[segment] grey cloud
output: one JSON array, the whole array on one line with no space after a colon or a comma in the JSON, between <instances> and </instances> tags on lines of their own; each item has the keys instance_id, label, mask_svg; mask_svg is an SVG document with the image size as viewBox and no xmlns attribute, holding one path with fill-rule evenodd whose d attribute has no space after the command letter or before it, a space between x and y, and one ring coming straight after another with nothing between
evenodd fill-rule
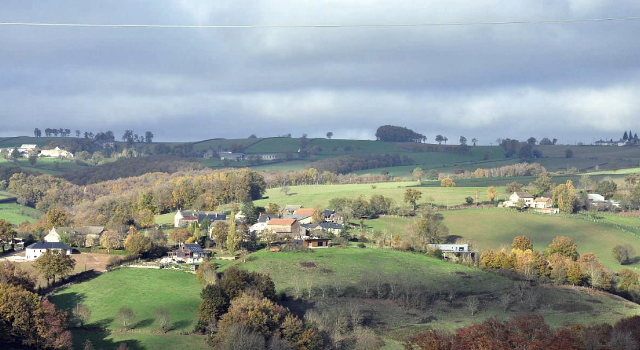
<instances>
[{"instance_id":1,"label":"grey cloud","mask_svg":"<svg viewBox=\"0 0 640 350\"><path fill-rule=\"evenodd\" d=\"M636 126L637 107L640 46L636 44L640 22L628 22L498 26L343 29L111 29L0 27L0 117L3 135L30 134L34 127L48 127L53 119L58 126L91 130L153 129L157 140L192 140L216 137L270 136L287 133L321 136L332 130L336 137L372 138L377 126L392 123L411 127L426 134L432 142L436 133L477 137L487 143L498 137L551 136L569 140L605 137ZM634 1L495 1L336 1L198 1L179 0L162 2L133 0L118 6L110 2L51 2L20 1L1 5L4 20L55 22L187 24L345 24L492 21L640 15L640 4ZM18 117L31 122L7 127L5 121ZM212 125L205 129L194 125Z\"/></svg>"}]
</instances>

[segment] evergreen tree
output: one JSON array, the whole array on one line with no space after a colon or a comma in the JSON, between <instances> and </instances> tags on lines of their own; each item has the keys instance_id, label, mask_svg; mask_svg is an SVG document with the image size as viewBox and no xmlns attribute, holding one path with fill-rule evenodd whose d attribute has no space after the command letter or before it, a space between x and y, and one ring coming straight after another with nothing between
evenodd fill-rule
<instances>
[{"instance_id":1,"label":"evergreen tree","mask_svg":"<svg viewBox=\"0 0 640 350\"><path fill-rule=\"evenodd\" d=\"M623 136L622 140L625 141L629 140L628 139L628 135L626 131L625 131L623 135Z\"/></svg>"}]
</instances>

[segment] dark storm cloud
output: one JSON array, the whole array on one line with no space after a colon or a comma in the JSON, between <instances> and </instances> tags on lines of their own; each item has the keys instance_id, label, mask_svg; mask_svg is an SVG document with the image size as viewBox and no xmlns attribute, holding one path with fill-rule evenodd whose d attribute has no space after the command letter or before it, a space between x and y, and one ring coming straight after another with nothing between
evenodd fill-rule
<instances>
[{"instance_id":1,"label":"dark storm cloud","mask_svg":"<svg viewBox=\"0 0 640 350\"><path fill-rule=\"evenodd\" d=\"M30 134L34 127L63 127L86 130L153 130L158 140L192 140L217 137L273 136L286 133L320 136L331 130L336 137L372 138L378 125L398 123L426 134L432 142L436 133L446 134L452 140L463 134L488 143L498 137L556 137L566 142L589 141L594 137L615 137L622 129L637 129L640 45L636 44L640 21L623 22L453 27L342 29L158 29L23 27L0 27L0 116L2 135ZM151 24L346 24L493 21L599 17L624 17L640 15L640 4L630 1L567 0L563 1L414 1L246 1L137 1L120 2L54 2L17 1L0 4L1 21Z\"/></svg>"}]
</instances>

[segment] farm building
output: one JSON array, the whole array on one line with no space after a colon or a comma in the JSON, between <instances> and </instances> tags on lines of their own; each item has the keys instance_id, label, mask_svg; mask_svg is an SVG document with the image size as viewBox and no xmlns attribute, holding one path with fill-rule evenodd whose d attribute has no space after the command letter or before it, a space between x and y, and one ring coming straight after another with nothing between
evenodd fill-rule
<instances>
[{"instance_id":1,"label":"farm building","mask_svg":"<svg viewBox=\"0 0 640 350\"><path fill-rule=\"evenodd\" d=\"M330 243L330 239L316 238L309 238L307 239L303 239L302 243L304 247L309 248L315 249L316 248L328 248Z\"/></svg>"},{"instance_id":2,"label":"farm building","mask_svg":"<svg viewBox=\"0 0 640 350\"><path fill-rule=\"evenodd\" d=\"M47 251L52 251L60 254L71 255L72 251L70 247L63 243L59 242L39 242L29 245L26 249L26 260L35 260Z\"/></svg>"},{"instance_id":3,"label":"farm building","mask_svg":"<svg viewBox=\"0 0 640 350\"><path fill-rule=\"evenodd\" d=\"M226 220L226 215L220 213L200 211L184 211L178 210L174 217L174 227L177 228L182 227L186 227L195 222L199 224L206 218L208 218L212 224L216 221L222 221Z\"/></svg>"},{"instance_id":4,"label":"farm building","mask_svg":"<svg viewBox=\"0 0 640 350\"><path fill-rule=\"evenodd\" d=\"M184 244L180 244L179 248L173 251L168 253L170 259L176 261L182 261L190 263L202 262L206 256L206 254L202 248L196 243L192 243L188 244L182 243Z\"/></svg>"},{"instance_id":5,"label":"farm building","mask_svg":"<svg viewBox=\"0 0 640 350\"><path fill-rule=\"evenodd\" d=\"M301 229L300 224L297 220L284 218L285 219L273 219L269 220L267 224L266 229L270 230L275 233L279 238L283 236L287 235L293 238L299 237Z\"/></svg>"}]
</instances>

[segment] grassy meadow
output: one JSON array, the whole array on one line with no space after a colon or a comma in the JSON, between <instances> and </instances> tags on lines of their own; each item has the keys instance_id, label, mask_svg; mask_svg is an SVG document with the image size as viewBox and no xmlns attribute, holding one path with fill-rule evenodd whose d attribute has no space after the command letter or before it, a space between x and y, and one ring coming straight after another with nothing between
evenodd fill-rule
<instances>
[{"instance_id":1,"label":"grassy meadow","mask_svg":"<svg viewBox=\"0 0 640 350\"><path fill-rule=\"evenodd\" d=\"M385 182L387 183L367 184L312 185L304 186L291 186L288 196L278 188L267 189L266 198L254 201L254 205L265 206L271 203L275 203L282 207L289 204L302 205L306 207L313 207L318 206L325 209L332 198L343 197L356 197L362 195L368 199L372 194L379 194L393 199L398 206L404 206L404 194L407 188L417 186L417 182ZM464 203L466 197L473 196L476 188L479 192L480 200L487 200L486 187L443 188L439 187L421 187L417 188L422 192L422 197L419 203L433 203L439 205L458 205ZM499 193L504 191L498 188Z\"/></svg>"},{"instance_id":2,"label":"grassy meadow","mask_svg":"<svg viewBox=\"0 0 640 350\"><path fill-rule=\"evenodd\" d=\"M42 214L38 210L15 203L0 203L0 218L5 220L16 226L26 221L30 222L34 222L40 218Z\"/></svg>"},{"instance_id":3,"label":"grassy meadow","mask_svg":"<svg viewBox=\"0 0 640 350\"><path fill-rule=\"evenodd\" d=\"M195 275L177 271L148 269L125 268L103 274L89 281L73 285L60 291L49 299L62 309L69 311L78 303L86 304L91 310L90 325L106 328L108 332L74 332L75 341L79 344L88 336L98 349L103 342L107 344L124 341L136 345L138 349L203 349L207 348L203 337L179 335L179 332L192 331L197 321L197 308L200 303L200 285L196 282ZM124 331L116 319L118 309L124 306L130 307L136 315L134 331ZM160 308L170 309L171 329L166 335L161 335L155 322L155 311Z\"/></svg>"},{"instance_id":4,"label":"grassy meadow","mask_svg":"<svg viewBox=\"0 0 640 350\"><path fill-rule=\"evenodd\" d=\"M477 250L481 251L489 248L498 249L509 246L515 236L524 235L528 237L533 241L535 250L545 250L555 236L563 235L571 237L576 243L580 253L593 252L598 256L600 261L615 272L625 267L633 269L640 272L640 264L621 266L613 257L611 252L614 246L629 243L635 248L636 252L640 252L640 218L629 218L612 215L598 216L600 219L594 220L588 216L576 215L572 216L558 215L546 215L530 213L521 213L513 210L497 209L473 209L442 212L444 219L444 223L449 229L449 242L459 238L470 240ZM386 217L365 221L365 228L372 230L386 232L393 235L398 234L402 237L408 230L413 218ZM618 225L628 226L622 228Z\"/></svg>"}]
</instances>

